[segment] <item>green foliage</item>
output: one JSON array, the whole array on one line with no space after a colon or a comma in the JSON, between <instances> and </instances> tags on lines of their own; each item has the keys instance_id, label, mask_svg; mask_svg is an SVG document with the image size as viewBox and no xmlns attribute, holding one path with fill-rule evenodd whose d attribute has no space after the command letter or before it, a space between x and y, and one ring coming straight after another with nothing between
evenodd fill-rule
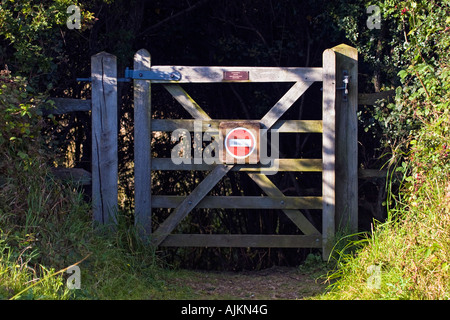
<instances>
[{"instance_id":1,"label":"green foliage","mask_svg":"<svg viewBox=\"0 0 450 320\"><path fill-rule=\"evenodd\" d=\"M139 240L130 222L121 222L116 233L112 234L92 229L91 208L82 198L76 185L66 184L54 180L47 164L53 155L43 152L40 134L43 124L39 110L43 106L44 94L37 94L22 76L12 77L9 71L1 71L0 78L0 275L0 299L83 299L96 297L105 298L147 298L154 290L159 291L160 284L155 280L158 271L154 253ZM80 265L82 286L82 290L69 290L66 284L66 268L86 258Z\"/></svg>"},{"instance_id":2,"label":"green foliage","mask_svg":"<svg viewBox=\"0 0 450 320\"><path fill-rule=\"evenodd\" d=\"M35 93L28 85L26 80L19 76L13 78L7 70L0 72L0 117L2 120L0 123L0 153L5 161L0 161L0 173L15 164L17 165L15 169L30 170L30 161L32 161L32 156L38 152L37 145L39 139L41 124L41 119L39 115L38 107L41 106L44 95Z\"/></svg>"},{"instance_id":3,"label":"green foliage","mask_svg":"<svg viewBox=\"0 0 450 320\"><path fill-rule=\"evenodd\" d=\"M450 9L448 1L438 5L433 1L419 1L413 2L393 1L386 1L382 4L385 16L395 20L399 30L403 32L403 39L399 38L392 51L402 53L396 60L400 59L404 68L398 71L398 76L403 86L397 87L395 103L380 102L374 111L374 117L378 122L384 133L384 143L397 146L402 145L407 146L407 143L429 119L435 120L444 113L448 113L448 103L445 98L449 88L449 65L446 58L450 42L450 34L448 27L446 26Z\"/></svg>"},{"instance_id":4,"label":"green foliage","mask_svg":"<svg viewBox=\"0 0 450 320\"><path fill-rule=\"evenodd\" d=\"M449 254L450 248L450 174L449 145L450 113L449 109L450 87L448 52L450 41L449 23L450 3L446 1L416 1L412 2L396 1L384 1L380 5L403 33L404 40L396 44L397 52L402 52L403 68L397 73L402 86L397 87L395 103L380 102L374 110L373 115L382 131L384 145L390 148L392 171L401 173L401 185L398 194L391 193L388 221L377 226L363 248L351 254L341 253L340 267L329 279L337 279L326 299L448 299L450 290ZM380 266L379 286L369 285L372 266Z\"/></svg>"},{"instance_id":5,"label":"green foliage","mask_svg":"<svg viewBox=\"0 0 450 320\"><path fill-rule=\"evenodd\" d=\"M48 84L54 81L51 76L55 74L58 65L67 62L67 55L64 48L65 44L64 31L68 16L67 9L70 5L80 5L83 22L83 26L88 27L94 18L92 13L84 10L79 1L65 0L45 1L25 0L27 1L1 1L0 6L0 40L4 40L0 44L4 44L5 48L0 47L6 53L13 50L13 59L4 61L12 71L26 77L32 84L43 83ZM9 53L4 57L12 57Z\"/></svg>"}]
</instances>

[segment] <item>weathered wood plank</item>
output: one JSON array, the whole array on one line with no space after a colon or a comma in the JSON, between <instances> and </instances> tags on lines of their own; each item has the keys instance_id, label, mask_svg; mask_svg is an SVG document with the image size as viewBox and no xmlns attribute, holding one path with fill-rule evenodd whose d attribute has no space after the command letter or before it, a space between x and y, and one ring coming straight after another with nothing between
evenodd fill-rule
<instances>
[{"instance_id":1,"label":"weathered wood plank","mask_svg":"<svg viewBox=\"0 0 450 320\"><path fill-rule=\"evenodd\" d=\"M150 80L134 80L134 160L135 206L135 224L143 239L146 240L151 233L151 205L152 201L151 194L151 105L150 84ZM146 49L141 49L134 55L134 70L149 70L151 63L150 53Z\"/></svg>"},{"instance_id":2,"label":"weathered wood plank","mask_svg":"<svg viewBox=\"0 0 450 320\"><path fill-rule=\"evenodd\" d=\"M91 111L91 99L85 99L63 98L58 97L58 98L53 97L49 99L55 102L55 109L48 109L42 108L43 115L54 114L64 114L72 112L83 111ZM394 90L385 91L373 93L358 93L358 105L374 105L377 100L387 99L392 98L396 95ZM225 122L231 119L226 119ZM295 119L290 121L296 121ZM157 130L160 131L165 131L163 130Z\"/></svg>"},{"instance_id":3,"label":"weathered wood plank","mask_svg":"<svg viewBox=\"0 0 450 320\"><path fill-rule=\"evenodd\" d=\"M287 209L283 209L283 211L286 215L303 233L307 235L316 234L321 234L302 213L301 211L297 210ZM248 173L249 177L270 197L285 197L283 193L274 185L266 175L262 174L252 173Z\"/></svg>"},{"instance_id":4,"label":"weathered wood plank","mask_svg":"<svg viewBox=\"0 0 450 320\"><path fill-rule=\"evenodd\" d=\"M256 164L240 164L234 165L231 171L256 172L273 172L274 170L283 171L293 171L298 172L302 171L307 172L318 172L322 171L322 159L275 159L273 165L267 164L268 165ZM214 169L218 165L214 164L208 164L204 163L200 164L194 164L193 158L190 163L174 164L171 158L153 158L151 165L152 170L178 170L182 171L189 170L209 171Z\"/></svg>"},{"instance_id":5,"label":"weathered wood plank","mask_svg":"<svg viewBox=\"0 0 450 320\"><path fill-rule=\"evenodd\" d=\"M301 81L294 84L286 93L266 114L260 121L264 128L271 128L279 119L298 99L310 86L314 82L305 82Z\"/></svg>"},{"instance_id":6,"label":"weathered wood plank","mask_svg":"<svg viewBox=\"0 0 450 320\"><path fill-rule=\"evenodd\" d=\"M323 133L322 124L322 120L278 120L271 128L271 130L276 130L280 133Z\"/></svg>"},{"instance_id":7,"label":"weathered wood plank","mask_svg":"<svg viewBox=\"0 0 450 320\"><path fill-rule=\"evenodd\" d=\"M323 161L322 184L323 207L322 212L323 217L322 222L323 251L322 256L324 260L327 260L332 250L335 231L335 192L336 188L335 177L335 170L336 152L335 148L336 132L335 119L336 113L335 108L337 88L336 61L335 53L332 49L328 49L323 52L323 97L322 112L323 120L322 157Z\"/></svg>"},{"instance_id":8,"label":"weathered wood plank","mask_svg":"<svg viewBox=\"0 0 450 320\"><path fill-rule=\"evenodd\" d=\"M214 67L192 66L153 66L152 69L157 72L172 72L176 71L181 73L182 78L178 81L162 80L152 80L152 83L203 83L226 82L234 82L229 80L224 80L224 72L243 71L249 73L249 80L241 81L237 80L236 82L275 82L322 81L322 68L318 67L312 68L286 67L287 68L273 67L230 67L218 66Z\"/></svg>"},{"instance_id":9,"label":"weathered wood plank","mask_svg":"<svg viewBox=\"0 0 450 320\"><path fill-rule=\"evenodd\" d=\"M373 105L375 104L377 100L387 99L391 99L395 97L395 90L387 90L389 91L385 91L373 93L362 93L358 94L358 105Z\"/></svg>"},{"instance_id":10,"label":"weathered wood plank","mask_svg":"<svg viewBox=\"0 0 450 320\"><path fill-rule=\"evenodd\" d=\"M322 133L322 120L279 120L272 126L271 130L275 130L281 133ZM181 128L193 132L194 130L194 121L200 121L193 119L152 119L152 131L159 131L170 132ZM201 126L202 132L209 131L214 131L219 132L219 123L226 121L247 121L245 120L217 119L219 120L205 120L201 121Z\"/></svg>"},{"instance_id":11,"label":"weathered wood plank","mask_svg":"<svg viewBox=\"0 0 450 320\"><path fill-rule=\"evenodd\" d=\"M190 97L186 91L176 84L168 84L163 87L177 100L194 119L207 120L212 120L203 109Z\"/></svg>"},{"instance_id":12,"label":"weathered wood plank","mask_svg":"<svg viewBox=\"0 0 450 320\"><path fill-rule=\"evenodd\" d=\"M171 214L159 227L154 233L152 240L153 244L157 246L173 231L178 224L203 198L226 174L232 167L231 165L217 165L208 175L177 207Z\"/></svg>"},{"instance_id":13,"label":"weathered wood plank","mask_svg":"<svg viewBox=\"0 0 450 320\"><path fill-rule=\"evenodd\" d=\"M255 196L205 196L198 204L195 208L212 208L235 209L316 209L322 209L322 197L295 197L291 196L279 197ZM175 208L186 198L183 196L176 196L154 195L152 197L152 207L157 208Z\"/></svg>"},{"instance_id":14,"label":"weathered wood plank","mask_svg":"<svg viewBox=\"0 0 450 320\"><path fill-rule=\"evenodd\" d=\"M85 99L63 98L58 97L58 98L53 97L49 99L55 102L55 109L48 109L42 108L43 115L56 114L63 114L80 111L91 111L91 99ZM387 91L378 92L372 93L358 93L358 105L374 105L377 100L387 99L392 98L396 95L394 90L389 90ZM231 119L227 119L222 121L227 121ZM291 132L290 130L285 132ZM295 120L289 120L292 121L297 121ZM163 130L157 130L160 131L165 131Z\"/></svg>"},{"instance_id":15,"label":"weathered wood plank","mask_svg":"<svg viewBox=\"0 0 450 320\"><path fill-rule=\"evenodd\" d=\"M320 235L257 235L225 234L170 234L161 244L161 246L168 247L249 247L272 248L320 248L322 245Z\"/></svg>"},{"instance_id":16,"label":"weathered wood plank","mask_svg":"<svg viewBox=\"0 0 450 320\"><path fill-rule=\"evenodd\" d=\"M336 228L348 234L358 232L358 146L357 142L358 126L357 116L358 98L358 53L356 49L347 45L342 44L331 49L335 52L336 62L336 72L337 84L341 84L343 79L343 71L346 70L349 76L348 93L347 99L343 99L342 91L336 93L336 204L336 209L335 224Z\"/></svg>"},{"instance_id":17,"label":"weathered wood plank","mask_svg":"<svg viewBox=\"0 0 450 320\"><path fill-rule=\"evenodd\" d=\"M50 109L45 108L41 108L42 114L45 116L51 114L63 114L80 111L91 111L91 99L84 100L80 99L64 98L48 98L55 102L54 108Z\"/></svg>"},{"instance_id":18,"label":"weathered wood plank","mask_svg":"<svg viewBox=\"0 0 450 320\"><path fill-rule=\"evenodd\" d=\"M117 142L118 138L117 103L117 60L115 56L106 52L102 52L91 57L92 97L92 191L93 217L95 221L102 223L107 223L112 220L116 223L115 216L117 212L118 192L118 158L117 154L118 150Z\"/></svg>"},{"instance_id":19,"label":"weathered wood plank","mask_svg":"<svg viewBox=\"0 0 450 320\"><path fill-rule=\"evenodd\" d=\"M177 225L206 195L213 186L231 169L240 170L240 166L231 166L217 165L208 167L213 170L192 193L181 201L169 217L160 226L154 234L153 244L157 246L168 237ZM304 92L315 81L307 77L297 81L293 86L261 120L262 126L269 130L289 108ZM173 85L166 85L165 87L175 98L195 119L206 120L212 120L202 109L181 87ZM319 231L305 218L299 210L282 209L285 213L304 233L318 235ZM152 170L161 170L161 164L165 164L169 169L173 169L172 163L171 159L153 159L152 164ZM265 177L271 183L265 175L258 174L264 178L259 178L263 189L270 197L271 189L275 189L279 192L278 196L285 197L273 184L269 185L263 181ZM315 163L303 163L310 169L300 171L320 171L320 160L314 159ZM284 164L287 167L291 166L298 167L298 163L291 162L290 159L284 159L287 160ZM280 160L276 162L276 168L269 168L268 172L272 172L279 169ZM261 171L261 168L252 168L249 166L245 166L246 170L254 170ZM199 167L190 167L189 170L205 168L203 165L195 165ZM190 163L178 166L178 170L183 166L192 166ZM162 72L178 71L171 69ZM225 166L226 172L220 173ZM209 74L206 78L210 78ZM274 81L272 77L270 81Z\"/></svg>"},{"instance_id":20,"label":"weathered wood plank","mask_svg":"<svg viewBox=\"0 0 450 320\"><path fill-rule=\"evenodd\" d=\"M61 168L52 168L51 170L53 175L57 178L63 180L67 180L82 184L83 185L90 185L92 177L90 172L80 168ZM379 179L379 178L383 179L387 177L387 170L385 169L380 170L376 169L358 169L358 178L361 179ZM313 193L317 189L310 188L307 193ZM158 207L153 205L152 205L152 207Z\"/></svg>"}]
</instances>

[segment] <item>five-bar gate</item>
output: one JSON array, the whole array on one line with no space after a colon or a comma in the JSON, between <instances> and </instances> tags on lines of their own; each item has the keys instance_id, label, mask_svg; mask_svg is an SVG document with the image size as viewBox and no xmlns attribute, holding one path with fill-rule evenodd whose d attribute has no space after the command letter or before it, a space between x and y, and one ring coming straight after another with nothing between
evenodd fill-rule
<instances>
[{"instance_id":1,"label":"five-bar gate","mask_svg":"<svg viewBox=\"0 0 450 320\"><path fill-rule=\"evenodd\" d=\"M335 229L339 228L349 232L355 232L357 227L357 122L356 118L357 98L357 50L346 45L340 45L323 52L323 66L314 68L222 67L151 66L149 53L144 48L135 53L134 70L127 70L125 76L134 80L135 205L135 222L142 235L150 240L154 246L247 247L323 248L323 259L328 258L334 243ZM201 130L218 130L222 120L213 119L180 87L181 83L220 83L225 82L293 82L292 86L270 110L258 121L261 129L295 133L315 132L323 135L322 159L276 159L276 171L309 171L322 172L322 197L300 197L286 196L268 177L266 173L275 168L260 163L212 164L201 162L175 164L171 158L151 158L151 133L155 131L171 131L181 128L191 131L198 130L197 122L201 121ZM114 88L117 83L114 56L104 53L92 57L92 109L94 153L98 157L93 159L93 195L94 217L97 221L106 222L114 211L117 200L117 186L113 186L118 174L102 182L102 176L107 174L101 163L114 171L114 156L101 156L103 150L110 152L117 148L105 123L97 118L109 119L104 113L112 112L106 106L114 97ZM280 209L301 231L303 235L183 234L172 234L173 229L195 208L249 208ZM205 179L187 196L151 195L151 170L198 170L209 171ZM323 120L280 120L281 116L289 109L314 82L323 82ZM241 196L208 196L209 191L230 171L243 171L266 193L265 197ZM191 115L193 119L151 119L150 84L161 84L180 104ZM171 214L152 232L152 208L174 208ZM302 213L301 209L322 209L322 227L319 231ZM100 126L100 131L96 137L95 124Z\"/></svg>"}]
</instances>

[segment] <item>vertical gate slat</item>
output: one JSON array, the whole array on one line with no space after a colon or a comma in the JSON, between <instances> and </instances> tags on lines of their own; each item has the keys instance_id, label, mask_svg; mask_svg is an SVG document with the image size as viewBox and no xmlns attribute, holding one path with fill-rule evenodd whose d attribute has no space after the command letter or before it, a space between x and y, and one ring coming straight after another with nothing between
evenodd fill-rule
<instances>
[{"instance_id":1,"label":"vertical gate slat","mask_svg":"<svg viewBox=\"0 0 450 320\"><path fill-rule=\"evenodd\" d=\"M358 187L357 183L358 175L357 168L358 164L357 125L358 85L358 54L357 49L344 44L331 48L335 53L336 58L337 82L338 86L342 86L343 76L344 69L348 74L349 78L347 99L343 99L342 90L336 94L336 223L336 228L345 234L349 234L357 232L358 228L358 198L357 193Z\"/></svg>"},{"instance_id":2,"label":"vertical gate slat","mask_svg":"<svg viewBox=\"0 0 450 320\"><path fill-rule=\"evenodd\" d=\"M134 80L134 142L135 198L135 224L139 233L143 239L147 239L151 233L151 97L150 80ZM150 70L151 60L149 52L145 49L141 49L134 55L134 70Z\"/></svg>"},{"instance_id":3,"label":"vertical gate slat","mask_svg":"<svg viewBox=\"0 0 450 320\"><path fill-rule=\"evenodd\" d=\"M111 219L116 222L118 187L118 157L117 153L118 149L117 142L118 135L117 106L117 58L113 55L105 52L101 52L91 57L92 95L92 193L93 215L94 221L104 224L109 223Z\"/></svg>"},{"instance_id":4,"label":"vertical gate slat","mask_svg":"<svg viewBox=\"0 0 450 320\"><path fill-rule=\"evenodd\" d=\"M323 160L322 181L323 214L322 227L322 233L323 259L327 260L331 252L333 245L333 240L335 232L335 192L336 188L335 181L335 140L336 136L335 121L336 76L336 65L335 52L331 49L326 49L323 54L323 105L322 117L323 121L322 156Z\"/></svg>"}]
</instances>

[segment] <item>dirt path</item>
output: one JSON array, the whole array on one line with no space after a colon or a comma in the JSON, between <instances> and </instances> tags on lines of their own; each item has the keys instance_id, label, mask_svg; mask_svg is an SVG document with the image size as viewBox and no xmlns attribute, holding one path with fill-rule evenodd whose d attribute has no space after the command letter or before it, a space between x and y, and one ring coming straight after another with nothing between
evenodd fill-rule
<instances>
[{"instance_id":1,"label":"dirt path","mask_svg":"<svg viewBox=\"0 0 450 320\"><path fill-rule=\"evenodd\" d=\"M326 286L321 279L317 280L318 274L309 274L301 273L298 268L280 267L274 267L266 270L234 273L228 272L215 272L185 271L182 277L170 279L168 282L173 285L187 287L192 293L192 299L253 299L257 300L270 299L303 299L325 292Z\"/></svg>"}]
</instances>

